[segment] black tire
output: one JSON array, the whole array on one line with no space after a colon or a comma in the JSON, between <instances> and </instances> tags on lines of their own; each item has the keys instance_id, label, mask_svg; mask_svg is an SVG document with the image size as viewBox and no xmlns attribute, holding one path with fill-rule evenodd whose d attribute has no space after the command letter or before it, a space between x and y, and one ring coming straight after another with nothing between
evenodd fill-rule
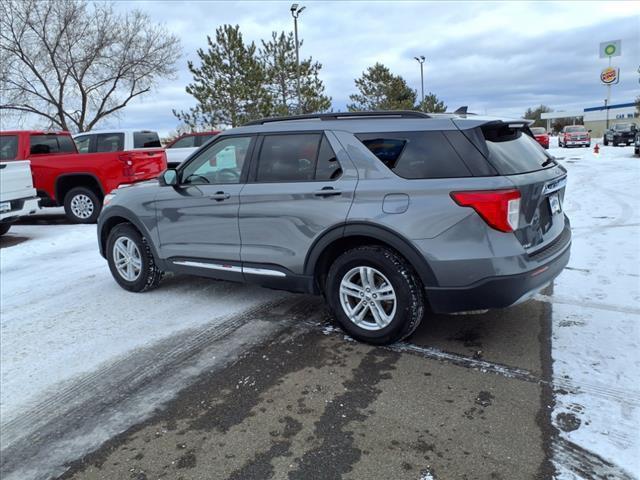
<instances>
[{"instance_id":1,"label":"black tire","mask_svg":"<svg viewBox=\"0 0 640 480\"><path fill-rule=\"evenodd\" d=\"M85 187L77 187L72 189L65 195L64 202L64 206L66 215L69 220L74 223L85 223L87 224L96 222L102 207L102 203L96 193L90 189ZM87 206L86 212L91 214L87 216L79 214L78 208L73 205L74 199Z\"/></svg>"},{"instance_id":2,"label":"black tire","mask_svg":"<svg viewBox=\"0 0 640 480\"><path fill-rule=\"evenodd\" d=\"M128 223L122 223L113 228L110 232L107 240L106 253L107 259L111 273L118 284L123 288L129 291L136 292L142 292L156 288L159 284L162 278L164 272L157 267L150 247L147 241L134 226ZM124 278L119 272L115 264L114 253L114 246L117 240L123 237L133 242L137 248L140 254L141 264L140 272L134 280L130 281Z\"/></svg>"},{"instance_id":3,"label":"black tire","mask_svg":"<svg viewBox=\"0 0 640 480\"><path fill-rule=\"evenodd\" d=\"M409 263L402 257L390 249L378 246L365 246L348 250L334 261L329 270L325 286L325 295L333 315L345 332L357 340L376 345L382 345L401 340L411 335L421 322L425 311L425 298L424 289L420 280ZM372 267L387 278L393 289L396 296L396 304L393 316L386 326L377 330L368 330L357 325L350 319L342 306L340 296L340 286L344 277L357 267ZM373 324L374 319L370 309L365 316Z\"/></svg>"},{"instance_id":4,"label":"black tire","mask_svg":"<svg viewBox=\"0 0 640 480\"><path fill-rule=\"evenodd\" d=\"M10 230L11 224L9 223L0 223L0 236L4 235L5 234Z\"/></svg>"},{"instance_id":5,"label":"black tire","mask_svg":"<svg viewBox=\"0 0 640 480\"><path fill-rule=\"evenodd\" d=\"M604 146L608 146L608 142L606 136L603 138L603 142Z\"/></svg>"}]
</instances>

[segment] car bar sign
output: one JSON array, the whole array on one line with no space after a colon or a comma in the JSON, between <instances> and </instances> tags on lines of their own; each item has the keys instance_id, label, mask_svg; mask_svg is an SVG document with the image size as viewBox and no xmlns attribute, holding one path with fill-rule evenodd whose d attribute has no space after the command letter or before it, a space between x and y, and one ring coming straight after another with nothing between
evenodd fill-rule
<instances>
[{"instance_id":1,"label":"car bar sign","mask_svg":"<svg viewBox=\"0 0 640 480\"><path fill-rule=\"evenodd\" d=\"M612 67L608 67L603 69L600 75L600 79L603 84L608 85L617 84L619 81L619 69Z\"/></svg>"}]
</instances>

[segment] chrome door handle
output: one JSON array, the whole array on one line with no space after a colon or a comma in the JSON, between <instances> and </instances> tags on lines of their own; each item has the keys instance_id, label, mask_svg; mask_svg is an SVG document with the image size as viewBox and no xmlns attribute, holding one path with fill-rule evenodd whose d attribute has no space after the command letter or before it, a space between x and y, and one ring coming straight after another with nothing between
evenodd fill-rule
<instances>
[{"instance_id":1,"label":"chrome door handle","mask_svg":"<svg viewBox=\"0 0 640 480\"><path fill-rule=\"evenodd\" d=\"M314 195L324 197L341 195L342 191L332 188L334 187L324 187L320 190L314 191Z\"/></svg>"},{"instance_id":2,"label":"chrome door handle","mask_svg":"<svg viewBox=\"0 0 640 480\"><path fill-rule=\"evenodd\" d=\"M222 191L219 191L209 197L210 198L217 201L222 201L230 198L230 194Z\"/></svg>"}]
</instances>

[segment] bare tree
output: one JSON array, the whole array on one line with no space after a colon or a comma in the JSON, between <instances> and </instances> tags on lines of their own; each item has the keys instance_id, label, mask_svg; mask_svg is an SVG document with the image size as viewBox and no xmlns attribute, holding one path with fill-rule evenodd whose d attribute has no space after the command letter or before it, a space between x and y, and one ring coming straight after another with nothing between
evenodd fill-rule
<instances>
[{"instance_id":1,"label":"bare tree","mask_svg":"<svg viewBox=\"0 0 640 480\"><path fill-rule=\"evenodd\" d=\"M133 99L148 92L156 85L158 80L172 77L176 73L175 64L181 54L180 41L162 26L153 23L147 14L137 10L122 14L116 12L110 3L89 3L83 0L0 0L0 111L26 115L35 115L45 119L50 126L80 132L90 130L105 117L117 113Z\"/></svg>"}]
</instances>

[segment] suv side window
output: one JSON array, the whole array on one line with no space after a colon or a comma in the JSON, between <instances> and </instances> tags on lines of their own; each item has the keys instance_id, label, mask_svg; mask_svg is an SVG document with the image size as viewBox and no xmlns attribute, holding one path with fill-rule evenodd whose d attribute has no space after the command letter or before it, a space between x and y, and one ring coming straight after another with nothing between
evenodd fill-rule
<instances>
[{"instance_id":1,"label":"suv side window","mask_svg":"<svg viewBox=\"0 0 640 480\"><path fill-rule=\"evenodd\" d=\"M199 154L182 169L181 176L183 184L235 184L240 183L241 173L248 153L252 138L251 136L225 138L211 145Z\"/></svg>"},{"instance_id":2,"label":"suv side window","mask_svg":"<svg viewBox=\"0 0 640 480\"><path fill-rule=\"evenodd\" d=\"M93 135L84 135L74 138L74 139L78 152L82 154L89 153L90 151L90 147L92 136Z\"/></svg>"},{"instance_id":3,"label":"suv side window","mask_svg":"<svg viewBox=\"0 0 640 480\"><path fill-rule=\"evenodd\" d=\"M275 134L264 137L258 160L257 182L296 182L313 181L315 174L315 167L319 144L321 139L320 134Z\"/></svg>"},{"instance_id":4,"label":"suv side window","mask_svg":"<svg viewBox=\"0 0 640 480\"><path fill-rule=\"evenodd\" d=\"M124 133L106 133L104 134L98 134L96 137L96 152L111 152L120 151L124 150Z\"/></svg>"},{"instance_id":5,"label":"suv side window","mask_svg":"<svg viewBox=\"0 0 640 480\"><path fill-rule=\"evenodd\" d=\"M337 159L337 157L330 144L327 138L323 135L318 156L315 174L315 180L319 181L334 180L340 177L342 173L342 169Z\"/></svg>"},{"instance_id":6,"label":"suv side window","mask_svg":"<svg viewBox=\"0 0 640 480\"><path fill-rule=\"evenodd\" d=\"M416 131L414 132L364 133L355 135L376 157L398 176L409 179L450 178L473 176L469 170L442 132L438 131Z\"/></svg>"}]
</instances>

